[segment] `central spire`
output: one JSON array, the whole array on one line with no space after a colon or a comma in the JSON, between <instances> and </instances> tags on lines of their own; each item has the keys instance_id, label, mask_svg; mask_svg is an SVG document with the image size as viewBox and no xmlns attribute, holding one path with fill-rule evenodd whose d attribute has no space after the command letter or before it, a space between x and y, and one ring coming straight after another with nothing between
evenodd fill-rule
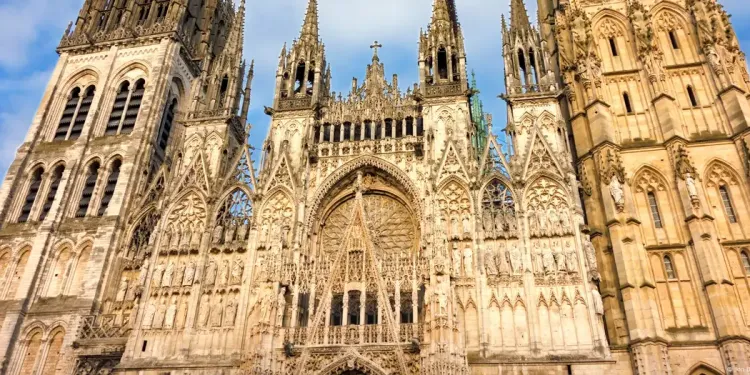
<instances>
[{"instance_id":1,"label":"central spire","mask_svg":"<svg viewBox=\"0 0 750 375\"><path fill-rule=\"evenodd\" d=\"M516 30L527 29L531 27L531 25L525 5L523 0L512 0L511 5L511 17L510 22L511 30Z\"/></svg>"},{"instance_id":2,"label":"central spire","mask_svg":"<svg viewBox=\"0 0 750 375\"><path fill-rule=\"evenodd\" d=\"M453 0L434 0L433 7L433 12L432 16L431 25L434 26L441 23L449 23L453 28L457 28L457 17L455 7Z\"/></svg>"},{"instance_id":3,"label":"central spire","mask_svg":"<svg viewBox=\"0 0 750 375\"><path fill-rule=\"evenodd\" d=\"M306 40L309 42L314 42L318 41L319 37L318 10L317 0L309 0L308 7L306 13L304 24L303 24L300 36L300 40Z\"/></svg>"}]
</instances>

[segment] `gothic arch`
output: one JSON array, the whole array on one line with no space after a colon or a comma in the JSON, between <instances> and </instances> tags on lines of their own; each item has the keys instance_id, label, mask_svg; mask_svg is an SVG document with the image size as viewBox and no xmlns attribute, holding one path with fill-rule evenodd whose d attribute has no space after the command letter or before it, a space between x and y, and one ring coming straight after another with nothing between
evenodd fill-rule
<instances>
[{"instance_id":1,"label":"gothic arch","mask_svg":"<svg viewBox=\"0 0 750 375\"><path fill-rule=\"evenodd\" d=\"M366 375L386 375L386 372L373 362L372 362L355 352L351 352L330 364L317 373L317 375L338 375L345 374L349 371L359 371Z\"/></svg>"},{"instance_id":2,"label":"gothic arch","mask_svg":"<svg viewBox=\"0 0 750 375\"><path fill-rule=\"evenodd\" d=\"M112 87L117 87L123 81L127 80L133 82L137 81L139 79L144 79L147 85L149 84L150 70L150 65L147 61L140 59L132 61L119 68L111 80Z\"/></svg>"},{"instance_id":3,"label":"gothic arch","mask_svg":"<svg viewBox=\"0 0 750 375\"><path fill-rule=\"evenodd\" d=\"M693 366L685 373L688 375L723 375L723 372L711 365L707 363L703 362L699 362Z\"/></svg>"},{"instance_id":4,"label":"gothic arch","mask_svg":"<svg viewBox=\"0 0 750 375\"><path fill-rule=\"evenodd\" d=\"M372 156L363 156L350 161L340 167L328 176L318 188L315 194L309 210L306 215L305 224L305 231L309 233L314 220L324 199L328 196L329 192L339 181L347 176L355 170L365 167L372 167L376 169L384 171L402 185L410 199L413 206L413 210L417 217L417 221L421 221L422 211L418 191L411 181L410 177L399 168L393 164L385 160Z\"/></svg>"},{"instance_id":5,"label":"gothic arch","mask_svg":"<svg viewBox=\"0 0 750 375\"><path fill-rule=\"evenodd\" d=\"M622 36L626 36L630 40L630 35L628 26L629 21L626 15L612 9L602 9L591 18L591 22L593 34L598 35L602 37L607 35L607 33L599 33L597 29L603 26L604 22L610 19L619 30L610 30L614 32L619 31Z\"/></svg>"},{"instance_id":6,"label":"gothic arch","mask_svg":"<svg viewBox=\"0 0 750 375\"><path fill-rule=\"evenodd\" d=\"M97 85L101 76L101 72L93 66L89 65L80 68L74 73L68 76L65 83L59 92L66 97L74 87L79 87L84 88L90 85Z\"/></svg>"}]
</instances>

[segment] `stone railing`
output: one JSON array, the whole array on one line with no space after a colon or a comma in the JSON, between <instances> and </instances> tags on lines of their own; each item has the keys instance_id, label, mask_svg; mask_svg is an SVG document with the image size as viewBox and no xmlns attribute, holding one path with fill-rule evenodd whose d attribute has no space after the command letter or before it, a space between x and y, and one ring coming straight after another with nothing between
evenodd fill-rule
<instances>
[{"instance_id":1,"label":"stone railing","mask_svg":"<svg viewBox=\"0 0 750 375\"><path fill-rule=\"evenodd\" d=\"M345 141L336 143L330 142L323 142L316 145L317 157L351 156L388 153L411 152L421 151L424 140L424 136L407 136L400 138L388 138L376 140Z\"/></svg>"},{"instance_id":2,"label":"stone railing","mask_svg":"<svg viewBox=\"0 0 750 375\"><path fill-rule=\"evenodd\" d=\"M78 340L104 339L121 338L127 338L131 328L129 321L123 319L120 315L106 314L104 315L90 315L82 317L81 323L78 334Z\"/></svg>"},{"instance_id":3,"label":"stone railing","mask_svg":"<svg viewBox=\"0 0 750 375\"><path fill-rule=\"evenodd\" d=\"M306 109L310 109L312 106L312 98L308 96L303 96L305 97L285 98L280 99L277 110L280 111L286 111Z\"/></svg>"},{"instance_id":4,"label":"stone railing","mask_svg":"<svg viewBox=\"0 0 750 375\"><path fill-rule=\"evenodd\" d=\"M411 343L415 338L422 341L423 337L422 325L417 323L409 323L396 325L396 341L394 341L390 326L383 324L353 325L320 327L314 336L312 336L312 327L301 327L287 328L285 334L285 341L292 343L298 346L339 346L380 344Z\"/></svg>"},{"instance_id":5,"label":"stone railing","mask_svg":"<svg viewBox=\"0 0 750 375\"><path fill-rule=\"evenodd\" d=\"M435 97L456 95L461 95L468 90L459 83L452 83L450 84L443 84L427 85L425 91L425 97Z\"/></svg>"}]
</instances>

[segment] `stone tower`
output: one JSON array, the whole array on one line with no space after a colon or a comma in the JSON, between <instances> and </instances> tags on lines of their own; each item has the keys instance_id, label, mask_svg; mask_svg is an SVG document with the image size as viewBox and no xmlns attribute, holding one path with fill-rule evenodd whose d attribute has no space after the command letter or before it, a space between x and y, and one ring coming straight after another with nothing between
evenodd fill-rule
<instances>
[{"instance_id":1,"label":"stone tower","mask_svg":"<svg viewBox=\"0 0 750 375\"><path fill-rule=\"evenodd\" d=\"M748 195L750 106L747 98L749 77L746 62L726 13L716 0L659 1L641 0L599 2L566 0L553 9L550 1L540 1L540 17L553 26L559 68L575 142L577 165L587 220L597 252L607 331L618 373L653 374L708 374L733 373L750 367L750 281Z\"/></svg>"},{"instance_id":2,"label":"stone tower","mask_svg":"<svg viewBox=\"0 0 750 375\"><path fill-rule=\"evenodd\" d=\"M245 170L251 170L246 143L245 117L249 103L249 86L243 89L245 66L242 60L244 0L237 10L229 0L179 1L86 0L75 23L68 27L58 48L60 57L27 136L7 174L0 191L0 344L1 373L10 374L107 374L116 365L141 366L155 346L174 355L191 353L175 343L176 334L153 333L143 319L153 311L178 317L169 324L182 330L194 319L185 319L198 301L193 284L203 247L208 245L207 225L219 219L205 217L208 197L231 207L234 215L243 196L238 189L228 199L213 190L231 186L252 186L253 172L247 172L246 183L235 183L231 172L242 157ZM185 274L170 290L149 289L145 277L161 267ZM172 208L169 222L162 212Z\"/></svg>"}]
</instances>

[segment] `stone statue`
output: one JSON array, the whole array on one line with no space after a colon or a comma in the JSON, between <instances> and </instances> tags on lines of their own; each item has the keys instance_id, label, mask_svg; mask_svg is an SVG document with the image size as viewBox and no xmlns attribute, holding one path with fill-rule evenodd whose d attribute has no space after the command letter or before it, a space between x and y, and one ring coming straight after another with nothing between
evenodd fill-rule
<instances>
[{"instance_id":1,"label":"stone statue","mask_svg":"<svg viewBox=\"0 0 750 375\"><path fill-rule=\"evenodd\" d=\"M521 274L523 271L523 257L522 253L520 249L514 245L511 249L510 253L511 255L511 263L513 270L513 274Z\"/></svg>"},{"instance_id":2,"label":"stone statue","mask_svg":"<svg viewBox=\"0 0 750 375\"><path fill-rule=\"evenodd\" d=\"M503 216L501 212L497 210L494 214L495 221L494 226L495 224L495 232L499 237L504 231L505 221Z\"/></svg>"},{"instance_id":3,"label":"stone statue","mask_svg":"<svg viewBox=\"0 0 750 375\"><path fill-rule=\"evenodd\" d=\"M563 234L559 216L555 208L550 208L548 211L548 218L550 225L550 234L555 235L559 235Z\"/></svg>"},{"instance_id":4,"label":"stone statue","mask_svg":"<svg viewBox=\"0 0 750 375\"><path fill-rule=\"evenodd\" d=\"M156 307L153 302L150 302L146 309L143 320L142 327L146 329L151 328L154 318L156 311Z\"/></svg>"},{"instance_id":5,"label":"stone statue","mask_svg":"<svg viewBox=\"0 0 750 375\"><path fill-rule=\"evenodd\" d=\"M165 316L164 328L167 329L171 329L174 327L174 323L177 311L177 300L175 296L172 300L172 302L168 308L167 308Z\"/></svg>"},{"instance_id":6,"label":"stone statue","mask_svg":"<svg viewBox=\"0 0 750 375\"><path fill-rule=\"evenodd\" d=\"M223 313L223 302L220 298L217 304L215 304L215 305L211 312L211 326L214 327L220 327L222 323Z\"/></svg>"},{"instance_id":7,"label":"stone statue","mask_svg":"<svg viewBox=\"0 0 750 375\"><path fill-rule=\"evenodd\" d=\"M140 285L133 283L129 282L128 289L125 295L125 300L130 301L137 299L135 298L140 296L142 288Z\"/></svg>"},{"instance_id":8,"label":"stone statue","mask_svg":"<svg viewBox=\"0 0 750 375\"><path fill-rule=\"evenodd\" d=\"M170 262L167 266L162 279L162 286L165 287L171 287L172 285L172 280L174 273L174 263Z\"/></svg>"},{"instance_id":9,"label":"stone statue","mask_svg":"<svg viewBox=\"0 0 750 375\"><path fill-rule=\"evenodd\" d=\"M230 281L231 285L238 285L242 283L242 278L244 270L244 263L240 258L236 258L234 261L231 272L231 279Z\"/></svg>"},{"instance_id":10,"label":"stone statue","mask_svg":"<svg viewBox=\"0 0 750 375\"><path fill-rule=\"evenodd\" d=\"M573 273L578 273L578 259L575 248L571 244L569 241L566 241L565 258L568 272Z\"/></svg>"},{"instance_id":11,"label":"stone statue","mask_svg":"<svg viewBox=\"0 0 750 375\"><path fill-rule=\"evenodd\" d=\"M598 267L597 263L595 250L593 245L590 240L589 236L583 236L583 243L584 251L586 259L586 263L592 277L596 280L598 279Z\"/></svg>"},{"instance_id":12,"label":"stone statue","mask_svg":"<svg viewBox=\"0 0 750 375\"><path fill-rule=\"evenodd\" d=\"M527 214L529 226L529 231L532 236L537 236L540 234L539 231L539 222L536 213L533 209L529 209L528 213Z\"/></svg>"},{"instance_id":13,"label":"stone statue","mask_svg":"<svg viewBox=\"0 0 750 375\"><path fill-rule=\"evenodd\" d=\"M118 302L121 302L125 300L128 291L129 283L128 279L126 277L122 277L117 292L115 300Z\"/></svg>"},{"instance_id":14,"label":"stone statue","mask_svg":"<svg viewBox=\"0 0 750 375\"><path fill-rule=\"evenodd\" d=\"M224 239L225 243L232 243L234 240L237 227L234 225L231 225L227 226L225 231L224 234Z\"/></svg>"},{"instance_id":15,"label":"stone statue","mask_svg":"<svg viewBox=\"0 0 750 375\"><path fill-rule=\"evenodd\" d=\"M688 193L690 198L694 200L698 198L698 192L695 180L690 173L687 173L685 177L685 182Z\"/></svg>"},{"instance_id":16,"label":"stone statue","mask_svg":"<svg viewBox=\"0 0 750 375\"><path fill-rule=\"evenodd\" d=\"M289 226L286 225L282 227L281 232L280 243L282 247L283 248L287 248L289 247L288 240L290 230Z\"/></svg>"},{"instance_id":17,"label":"stone statue","mask_svg":"<svg viewBox=\"0 0 750 375\"><path fill-rule=\"evenodd\" d=\"M508 231L511 235L515 235L517 231L517 224L516 219L512 212L510 210L506 210L503 214L504 220L505 222L508 227Z\"/></svg>"},{"instance_id":18,"label":"stone statue","mask_svg":"<svg viewBox=\"0 0 750 375\"><path fill-rule=\"evenodd\" d=\"M554 254L555 262L557 266L557 271L561 272L565 272L567 271L566 262L566 258L564 253L562 249L559 244L556 244Z\"/></svg>"},{"instance_id":19,"label":"stone statue","mask_svg":"<svg viewBox=\"0 0 750 375\"><path fill-rule=\"evenodd\" d=\"M271 289L269 288L263 292L265 294L262 296L261 309L261 322L266 322L266 323L270 322L272 306L273 304L274 295Z\"/></svg>"},{"instance_id":20,"label":"stone statue","mask_svg":"<svg viewBox=\"0 0 750 375\"><path fill-rule=\"evenodd\" d=\"M592 294L593 306L594 310L597 315L603 315L604 313L604 309L602 297L598 290L596 289L592 289Z\"/></svg>"},{"instance_id":21,"label":"stone statue","mask_svg":"<svg viewBox=\"0 0 750 375\"><path fill-rule=\"evenodd\" d=\"M457 217L453 216L451 218L451 238L456 239L460 238L460 236L459 221Z\"/></svg>"},{"instance_id":22,"label":"stone statue","mask_svg":"<svg viewBox=\"0 0 750 375\"><path fill-rule=\"evenodd\" d=\"M493 222L492 215L489 209L485 209L484 211L483 209L483 216L482 220L484 232L485 232L485 236L491 236L493 232L494 223Z\"/></svg>"},{"instance_id":23,"label":"stone statue","mask_svg":"<svg viewBox=\"0 0 750 375\"><path fill-rule=\"evenodd\" d=\"M239 226L236 233L236 237L237 241L245 241L247 238L247 234L249 230L249 224L244 224Z\"/></svg>"},{"instance_id":24,"label":"stone statue","mask_svg":"<svg viewBox=\"0 0 750 375\"><path fill-rule=\"evenodd\" d=\"M211 260L208 265L206 271L204 282L205 285L210 286L214 285L215 283L217 269L217 265L215 261Z\"/></svg>"},{"instance_id":25,"label":"stone statue","mask_svg":"<svg viewBox=\"0 0 750 375\"><path fill-rule=\"evenodd\" d=\"M495 262L495 254L491 247L487 244L484 254L484 259L483 259L486 272L487 276L495 276L498 274L498 270L497 266Z\"/></svg>"},{"instance_id":26,"label":"stone statue","mask_svg":"<svg viewBox=\"0 0 750 375\"><path fill-rule=\"evenodd\" d=\"M448 303L447 287L444 279L440 279L436 287L436 297L438 304L438 311L440 315L447 315L447 301Z\"/></svg>"},{"instance_id":27,"label":"stone statue","mask_svg":"<svg viewBox=\"0 0 750 375\"><path fill-rule=\"evenodd\" d=\"M510 252L502 248L495 254L495 260L497 265L498 271L500 275L510 275L510 268L509 264Z\"/></svg>"},{"instance_id":28,"label":"stone statue","mask_svg":"<svg viewBox=\"0 0 750 375\"><path fill-rule=\"evenodd\" d=\"M190 249L197 250L200 248L201 241L202 235L202 231L196 228L196 229L192 231L190 239Z\"/></svg>"},{"instance_id":29,"label":"stone statue","mask_svg":"<svg viewBox=\"0 0 750 375\"><path fill-rule=\"evenodd\" d=\"M149 261L148 259L144 259L143 264L141 265L138 283L139 286L144 286L145 284L149 268Z\"/></svg>"},{"instance_id":30,"label":"stone statue","mask_svg":"<svg viewBox=\"0 0 750 375\"><path fill-rule=\"evenodd\" d=\"M278 294L276 298L276 313L283 321L283 316L286 306L286 298L287 288L285 287L281 287Z\"/></svg>"},{"instance_id":31,"label":"stone statue","mask_svg":"<svg viewBox=\"0 0 750 375\"><path fill-rule=\"evenodd\" d=\"M194 280L196 267L195 262L191 261L190 261L185 270L185 272L182 283L183 286L189 286L193 284Z\"/></svg>"},{"instance_id":32,"label":"stone statue","mask_svg":"<svg viewBox=\"0 0 750 375\"><path fill-rule=\"evenodd\" d=\"M464 268L464 272L467 277L469 277L473 276L473 251L471 247L467 246L464 250L463 254Z\"/></svg>"},{"instance_id":33,"label":"stone statue","mask_svg":"<svg viewBox=\"0 0 750 375\"><path fill-rule=\"evenodd\" d=\"M567 209L565 207L560 210L560 221L562 229L562 234L569 234L573 232L572 229L572 224L570 215Z\"/></svg>"},{"instance_id":34,"label":"stone statue","mask_svg":"<svg viewBox=\"0 0 750 375\"><path fill-rule=\"evenodd\" d=\"M621 182L617 176L612 176L611 180L609 185L610 193L618 210L621 210L624 205L624 192L622 188Z\"/></svg>"},{"instance_id":35,"label":"stone statue","mask_svg":"<svg viewBox=\"0 0 750 375\"><path fill-rule=\"evenodd\" d=\"M453 269L453 273L456 277L460 276L461 265L461 261L462 255L456 243L453 243L452 255Z\"/></svg>"},{"instance_id":36,"label":"stone statue","mask_svg":"<svg viewBox=\"0 0 750 375\"><path fill-rule=\"evenodd\" d=\"M230 299L230 300L226 308L224 316L224 326L234 326L236 317L237 307L235 302L234 299Z\"/></svg>"},{"instance_id":37,"label":"stone statue","mask_svg":"<svg viewBox=\"0 0 750 375\"><path fill-rule=\"evenodd\" d=\"M155 269L152 276L152 286L156 288L157 288L161 287L162 283L162 279L164 267L164 263L160 263Z\"/></svg>"},{"instance_id":38,"label":"stone statue","mask_svg":"<svg viewBox=\"0 0 750 375\"><path fill-rule=\"evenodd\" d=\"M200 303L200 307L198 319L198 326L203 327L207 326L208 322L208 317L210 313L210 305L209 296L204 294L201 298Z\"/></svg>"},{"instance_id":39,"label":"stone statue","mask_svg":"<svg viewBox=\"0 0 750 375\"><path fill-rule=\"evenodd\" d=\"M260 235L259 241L262 246L265 246L266 244L269 233L269 229L268 224L264 222L265 223L261 226Z\"/></svg>"},{"instance_id":40,"label":"stone statue","mask_svg":"<svg viewBox=\"0 0 750 375\"><path fill-rule=\"evenodd\" d=\"M188 302L184 301L180 306L178 310L176 315L175 326L176 328L181 329L185 327L188 309Z\"/></svg>"},{"instance_id":41,"label":"stone statue","mask_svg":"<svg viewBox=\"0 0 750 375\"><path fill-rule=\"evenodd\" d=\"M215 244L220 244L223 236L223 226L219 225L217 225L214 229L212 235L212 243Z\"/></svg>"},{"instance_id":42,"label":"stone statue","mask_svg":"<svg viewBox=\"0 0 750 375\"><path fill-rule=\"evenodd\" d=\"M170 250L171 249L175 249L179 247L180 241L180 234L177 230L173 230L175 231L171 233L171 237L169 245Z\"/></svg>"},{"instance_id":43,"label":"stone statue","mask_svg":"<svg viewBox=\"0 0 750 375\"><path fill-rule=\"evenodd\" d=\"M545 245L542 251L543 251L543 260L544 270L546 274L551 274L555 272L556 271L555 266L555 261L554 256L552 252L547 246L546 243Z\"/></svg>"},{"instance_id":44,"label":"stone statue","mask_svg":"<svg viewBox=\"0 0 750 375\"><path fill-rule=\"evenodd\" d=\"M191 238L191 232L189 228L185 228L181 233L180 243L180 247L189 247Z\"/></svg>"},{"instance_id":45,"label":"stone statue","mask_svg":"<svg viewBox=\"0 0 750 375\"><path fill-rule=\"evenodd\" d=\"M534 254L533 258L534 260L533 267L533 271L535 275L543 275L544 273L543 254L541 249L538 243L534 243Z\"/></svg>"},{"instance_id":46,"label":"stone statue","mask_svg":"<svg viewBox=\"0 0 750 375\"><path fill-rule=\"evenodd\" d=\"M175 275L173 279L175 286L181 286L183 282L184 278L185 270L185 266L184 262L180 262L180 263L176 270Z\"/></svg>"},{"instance_id":47,"label":"stone statue","mask_svg":"<svg viewBox=\"0 0 750 375\"><path fill-rule=\"evenodd\" d=\"M229 270L229 262L228 260L224 260L220 271L217 284L219 285L217 286L226 286L228 282Z\"/></svg>"},{"instance_id":48,"label":"stone statue","mask_svg":"<svg viewBox=\"0 0 750 375\"><path fill-rule=\"evenodd\" d=\"M158 308L154 317L154 320L152 324L152 328L162 328L163 326L166 310L166 306L162 303Z\"/></svg>"}]
</instances>

